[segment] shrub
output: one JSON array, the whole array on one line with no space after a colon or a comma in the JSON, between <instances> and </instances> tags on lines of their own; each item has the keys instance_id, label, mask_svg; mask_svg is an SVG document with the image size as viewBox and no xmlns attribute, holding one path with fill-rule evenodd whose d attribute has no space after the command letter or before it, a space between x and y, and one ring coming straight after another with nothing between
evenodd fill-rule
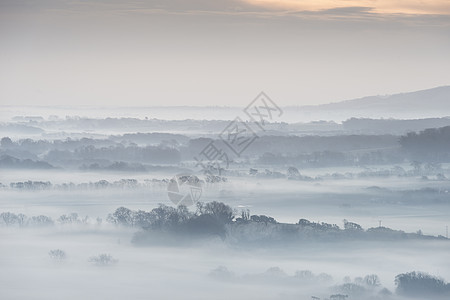
<instances>
[{"instance_id":1,"label":"shrub","mask_svg":"<svg viewBox=\"0 0 450 300\"><path fill-rule=\"evenodd\" d=\"M66 259L66 254L63 250L59 249L54 249L56 250L52 250L48 253L51 259L55 261L61 261Z\"/></svg>"},{"instance_id":2,"label":"shrub","mask_svg":"<svg viewBox=\"0 0 450 300\"><path fill-rule=\"evenodd\" d=\"M118 260L113 258L111 255L107 254L100 254L97 256L90 257L88 261L98 266L106 266L115 264L119 261Z\"/></svg>"}]
</instances>

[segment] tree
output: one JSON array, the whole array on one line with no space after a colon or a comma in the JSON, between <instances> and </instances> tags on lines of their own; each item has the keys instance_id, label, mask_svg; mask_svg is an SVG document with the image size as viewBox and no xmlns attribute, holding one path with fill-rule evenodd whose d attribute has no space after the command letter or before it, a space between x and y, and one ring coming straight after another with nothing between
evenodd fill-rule
<instances>
[{"instance_id":1,"label":"tree","mask_svg":"<svg viewBox=\"0 0 450 300\"><path fill-rule=\"evenodd\" d=\"M57 249L49 251L49 255L52 260L57 261L61 261L66 259L66 253L62 250L60 249Z\"/></svg>"},{"instance_id":2,"label":"tree","mask_svg":"<svg viewBox=\"0 0 450 300\"><path fill-rule=\"evenodd\" d=\"M120 207L116 209L116 210L113 214L108 216L108 221L115 224L129 226L133 226L134 224L134 219L133 212L129 209L124 207Z\"/></svg>"},{"instance_id":3,"label":"tree","mask_svg":"<svg viewBox=\"0 0 450 300\"><path fill-rule=\"evenodd\" d=\"M77 213L72 213L69 215L63 215L59 217L57 221L62 224L69 224L76 223L80 223L81 221L79 218Z\"/></svg>"},{"instance_id":4,"label":"tree","mask_svg":"<svg viewBox=\"0 0 450 300\"><path fill-rule=\"evenodd\" d=\"M0 214L0 221L7 226L10 226L15 224L19 224L19 220L18 216L13 213L7 212L5 212Z\"/></svg>"},{"instance_id":5,"label":"tree","mask_svg":"<svg viewBox=\"0 0 450 300\"><path fill-rule=\"evenodd\" d=\"M199 201L199 202L196 203L196 210L195 214L197 215L201 215L205 214L205 203Z\"/></svg>"},{"instance_id":6,"label":"tree","mask_svg":"<svg viewBox=\"0 0 450 300\"><path fill-rule=\"evenodd\" d=\"M258 170L253 168L250 168L249 173L249 175L253 175L253 176L257 174L258 172Z\"/></svg>"},{"instance_id":7,"label":"tree","mask_svg":"<svg viewBox=\"0 0 450 300\"><path fill-rule=\"evenodd\" d=\"M54 224L54 223L52 219L48 217L43 215L38 215L40 216L34 216L29 219L27 224L29 225L36 226L50 226Z\"/></svg>"},{"instance_id":8,"label":"tree","mask_svg":"<svg viewBox=\"0 0 450 300\"><path fill-rule=\"evenodd\" d=\"M446 126L446 127L426 129L418 134L414 132L411 132L400 138L400 143L403 149L410 153L413 159L434 162L445 161L449 159L450 139L450 126ZM416 171L422 171L420 170L415 167Z\"/></svg>"},{"instance_id":9,"label":"tree","mask_svg":"<svg viewBox=\"0 0 450 300\"><path fill-rule=\"evenodd\" d=\"M236 222L239 222L246 223L250 221L250 211L249 209L243 210L245 209L241 210L241 213L239 218L236 218Z\"/></svg>"},{"instance_id":10,"label":"tree","mask_svg":"<svg viewBox=\"0 0 450 300\"><path fill-rule=\"evenodd\" d=\"M139 210L135 212L133 212L133 220L132 222L134 226L138 226L143 228L147 228L152 225L152 224L154 221L154 215L149 212Z\"/></svg>"},{"instance_id":11,"label":"tree","mask_svg":"<svg viewBox=\"0 0 450 300\"><path fill-rule=\"evenodd\" d=\"M1 147L3 148L7 148L13 146L13 144L12 140L8 137L3 137L0 142Z\"/></svg>"},{"instance_id":12,"label":"tree","mask_svg":"<svg viewBox=\"0 0 450 300\"><path fill-rule=\"evenodd\" d=\"M193 215L188 209L185 205L179 205L177 208L177 212L179 216L179 221L183 223L190 219Z\"/></svg>"},{"instance_id":13,"label":"tree","mask_svg":"<svg viewBox=\"0 0 450 300\"><path fill-rule=\"evenodd\" d=\"M397 293L401 295L409 296L414 297L422 297L442 295L450 295L450 287L443 279L421 272L413 272L396 275L395 282L397 286Z\"/></svg>"},{"instance_id":14,"label":"tree","mask_svg":"<svg viewBox=\"0 0 450 300\"><path fill-rule=\"evenodd\" d=\"M288 179L296 179L300 177L300 174L299 170L295 167L289 167L287 171L287 175Z\"/></svg>"},{"instance_id":15,"label":"tree","mask_svg":"<svg viewBox=\"0 0 450 300\"><path fill-rule=\"evenodd\" d=\"M366 289L362 286L357 284L351 283L347 283L338 287L339 291L344 293L355 297L363 295L366 291Z\"/></svg>"},{"instance_id":16,"label":"tree","mask_svg":"<svg viewBox=\"0 0 450 300\"><path fill-rule=\"evenodd\" d=\"M306 219L300 219L298 223L300 225L303 227L311 226L312 223L308 220Z\"/></svg>"},{"instance_id":17,"label":"tree","mask_svg":"<svg viewBox=\"0 0 450 300\"><path fill-rule=\"evenodd\" d=\"M330 275L326 273L321 273L316 277L319 282L325 283L329 283L333 281L333 277Z\"/></svg>"},{"instance_id":18,"label":"tree","mask_svg":"<svg viewBox=\"0 0 450 300\"><path fill-rule=\"evenodd\" d=\"M350 222L345 219L342 221L344 222L344 226L345 230L362 231L363 231L363 228L358 224L351 222Z\"/></svg>"},{"instance_id":19,"label":"tree","mask_svg":"<svg viewBox=\"0 0 450 300\"><path fill-rule=\"evenodd\" d=\"M118 260L113 258L110 254L101 254L97 256L90 257L88 261L98 266L106 266L115 264L119 261Z\"/></svg>"},{"instance_id":20,"label":"tree","mask_svg":"<svg viewBox=\"0 0 450 300\"><path fill-rule=\"evenodd\" d=\"M293 276L295 277L302 280L312 280L314 278L314 274L311 271L307 270L302 270L300 271L296 271L295 275Z\"/></svg>"},{"instance_id":21,"label":"tree","mask_svg":"<svg viewBox=\"0 0 450 300\"><path fill-rule=\"evenodd\" d=\"M252 222L255 222L269 224L267 223L275 224L277 223L275 219L274 218L263 215L252 215L250 218Z\"/></svg>"},{"instance_id":22,"label":"tree","mask_svg":"<svg viewBox=\"0 0 450 300\"><path fill-rule=\"evenodd\" d=\"M380 280L378 276L374 274L372 274L364 277L364 282L367 286L372 287L376 287L380 286Z\"/></svg>"},{"instance_id":23,"label":"tree","mask_svg":"<svg viewBox=\"0 0 450 300\"><path fill-rule=\"evenodd\" d=\"M223 203L215 201L207 203L204 206L204 210L205 214L208 214L213 216L219 220L221 222L225 224L228 224L232 222L234 218L234 213L233 209L229 206Z\"/></svg>"},{"instance_id":24,"label":"tree","mask_svg":"<svg viewBox=\"0 0 450 300\"><path fill-rule=\"evenodd\" d=\"M204 214L202 215L196 216L190 219L186 222L185 227L186 232L193 235L202 236L218 236L224 239L226 235L225 224L221 222L213 216L209 214Z\"/></svg>"},{"instance_id":25,"label":"tree","mask_svg":"<svg viewBox=\"0 0 450 300\"><path fill-rule=\"evenodd\" d=\"M152 210L151 213L154 217L154 220L152 225L156 228L162 229L164 228L169 229L167 228L172 228L180 223L182 219L179 214L177 210L175 208L167 206L163 204L159 204L159 207Z\"/></svg>"}]
</instances>

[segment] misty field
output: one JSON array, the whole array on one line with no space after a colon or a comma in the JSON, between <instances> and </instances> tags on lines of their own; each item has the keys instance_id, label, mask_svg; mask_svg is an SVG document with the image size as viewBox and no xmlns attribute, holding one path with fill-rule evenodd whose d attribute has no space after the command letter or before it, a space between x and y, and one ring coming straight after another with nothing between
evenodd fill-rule
<instances>
[{"instance_id":1,"label":"misty field","mask_svg":"<svg viewBox=\"0 0 450 300\"><path fill-rule=\"evenodd\" d=\"M404 120L351 118L344 121L315 121L303 123L265 122L263 127L260 123L231 120L167 120L130 117L117 118L17 116L5 119L0 125L3 135L0 145L0 265L1 299L44 299L55 298L120 299L126 297L137 299L307 299L337 300L348 299L448 299L450 273L448 227L450 216L450 122L447 117ZM193 115L203 115L206 109L192 109ZM237 126L243 126L245 134L238 136ZM295 115L295 108L287 108L285 113ZM119 112L104 110L103 114L115 115ZM415 97L412 93L399 96L408 98Z\"/></svg>"},{"instance_id":2,"label":"misty field","mask_svg":"<svg viewBox=\"0 0 450 300\"><path fill-rule=\"evenodd\" d=\"M0 255L2 294L8 299L24 299L33 290L33 299L61 298L145 298L149 296L160 299L224 299L230 297L230 291L236 291L235 298L284 299L306 299L355 293L351 298L386 299L387 295L381 294L382 287L394 293L395 289L394 279L398 274L417 270L450 279L450 264L447 259L450 247L447 240L401 240L396 239L364 240L353 239L329 240L325 237L293 243L282 240L248 244L234 241L231 233L227 238L211 235L167 243L154 236L155 243L142 244L133 240L136 233L142 231L138 226L128 226L108 221L108 215L120 207L149 211L161 204L170 205L166 184L149 180L167 178L171 173L138 174L93 172L67 172L62 170L30 171L12 170L2 175L2 181L17 182L25 177L31 181L51 182L53 187L39 188L5 188L1 190L0 211L28 217L43 215L53 220L51 225L4 224L0 229L2 244ZM445 235L445 223L450 217L449 181L433 181L420 178L348 178L326 177L327 173L360 173L366 168L302 169L304 176L325 177L320 180L288 180L284 178L229 176L226 182L204 185L202 200L223 202L234 209L237 219L244 210L256 215L268 215L282 223L296 223L301 219L342 225L345 218L366 228L384 226L394 229L434 236ZM365 291L346 290L343 285L357 283L372 274L378 275L380 287L365 287ZM101 180L115 182L131 177L137 180L134 186L90 186L82 184ZM111 255L111 260L97 263L91 259L102 254ZM57 248L64 252L64 258L56 259L48 253ZM372 170L386 170L392 166L376 166ZM66 182L74 183L72 187L63 187ZM246 235L254 236L250 228Z\"/></svg>"}]
</instances>

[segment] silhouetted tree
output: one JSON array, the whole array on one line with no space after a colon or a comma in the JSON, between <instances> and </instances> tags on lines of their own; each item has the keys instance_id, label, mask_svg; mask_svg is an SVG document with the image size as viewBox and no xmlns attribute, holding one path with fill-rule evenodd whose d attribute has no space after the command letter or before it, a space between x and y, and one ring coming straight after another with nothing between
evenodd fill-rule
<instances>
[{"instance_id":1,"label":"silhouetted tree","mask_svg":"<svg viewBox=\"0 0 450 300\"><path fill-rule=\"evenodd\" d=\"M224 223L225 224L231 223L233 221L234 217L234 213L233 209L229 206L223 203L215 201L207 203L204 206L204 213L207 214L211 215L218 219L219 221Z\"/></svg>"},{"instance_id":2,"label":"silhouetted tree","mask_svg":"<svg viewBox=\"0 0 450 300\"><path fill-rule=\"evenodd\" d=\"M396 275L395 282L397 286L397 293L403 295L413 297L422 297L431 296L446 295L450 296L450 289L449 285L445 283L443 279L421 272L413 272Z\"/></svg>"},{"instance_id":3,"label":"silhouetted tree","mask_svg":"<svg viewBox=\"0 0 450 300\"><path fill-rule=\"evenodd\" d=\"M66 254L63 250L59 249L57 249L49 251L49 255L51 259L57 261L61 261L65 259L66 259Z\"/></svg>"},{"instance_id":4,"label":"silhouetted tree","mask_svg":"<svg viewBox=\"0 0 450 300\"><path fill-rule=\"evenodd\" d=\"M8 148L12 146L13 146L13 144L12 140L8 137L3 137L0 142L1 147L4 148Z\"/></svg>"},{"instance_id":5,"label":"silhouetted tree","mask_svg":"<svg viewBox=\"0 0 450 300\"><path fill-rule=\"evenodd\" d=\"M370 287L376 287L380 286L380 280L378 276L374 274L372 274L364 277L364 280L363 280L366 285Z\"/></svg>"},{"instance_id":6,"label":"silhouetted tree","mask_svg":"<svg viewBox=\"0 0 450 300\"><path fill-rule=\"evenodd\" d=\"M346 219L343 220L344 224L344 229L347 230L359 231L363 231L363 229L359 224L347 221Z\"/></svg>"}]
</instances>

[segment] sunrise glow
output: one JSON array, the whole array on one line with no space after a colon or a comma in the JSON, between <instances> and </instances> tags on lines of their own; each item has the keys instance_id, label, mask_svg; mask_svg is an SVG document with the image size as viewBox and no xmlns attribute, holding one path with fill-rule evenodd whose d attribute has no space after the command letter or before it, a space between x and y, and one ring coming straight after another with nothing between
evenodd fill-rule
<instances>
[{"instance_id":1,"label":"sunrise glow","mask_svg":"<svg viewBox=\"0 0 450 300\"><path fill-rule=\"evenodd\" d=\"M335 0L245 0L249 3L260 6L279 9L305 11L317 11L341 8L364 7L370 8L373 13L391 13L414 14L450 14L450 1L444 0L430 0L426 1L416 0L358 0L360 1L350 0L341 1Z\"/></svg>"}]
</instances>

